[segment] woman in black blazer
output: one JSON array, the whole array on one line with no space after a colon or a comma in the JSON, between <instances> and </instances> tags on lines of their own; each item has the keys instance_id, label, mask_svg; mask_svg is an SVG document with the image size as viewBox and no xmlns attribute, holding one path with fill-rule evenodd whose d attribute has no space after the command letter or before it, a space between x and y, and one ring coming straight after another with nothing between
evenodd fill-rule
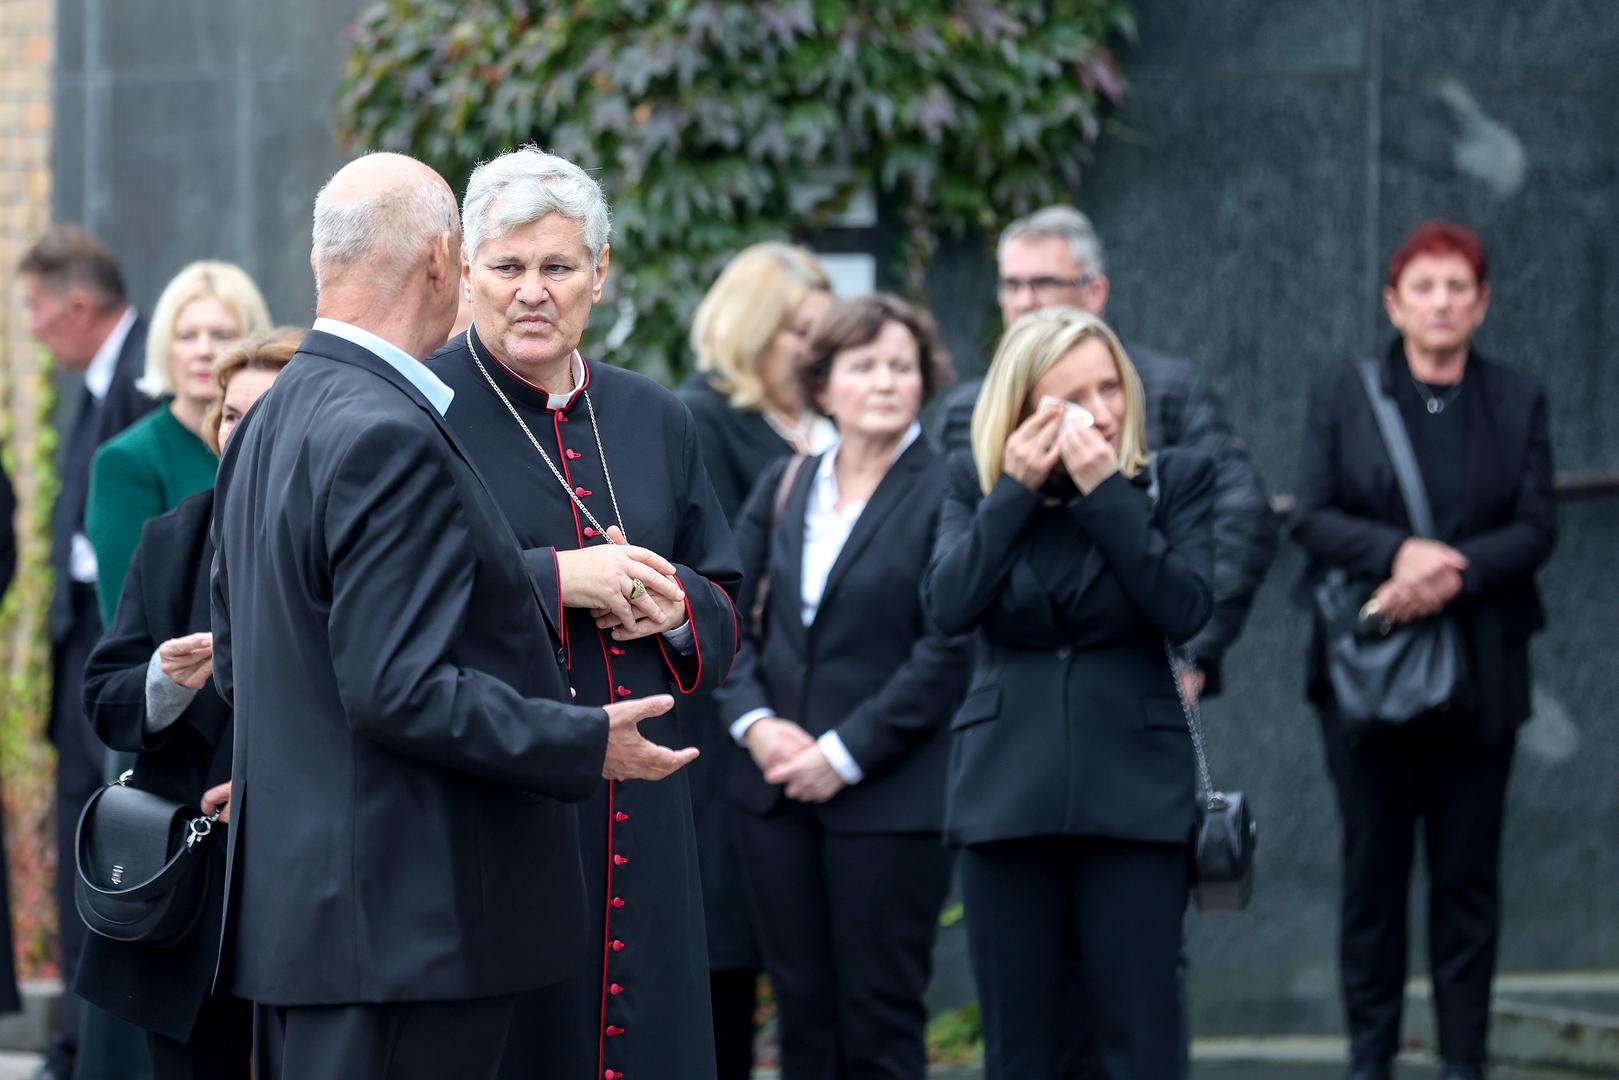
<instances>
[{"instance_id":1,"label":"woman in black blazer","mask_svg":"<svg viewBox=\"0 0 1619 1080\"><path fill-rule=\"evenodd\" d=\"M924 993L952 859L940 842L946 722L966 686L966 642L939 633L923 615L918 589L934 543L946 486L943 463L920 436L920 406L950 375L928 316L889 296L840 302L816 324L803 374L807 399L836 422L841 442L825 455L784 462L766 472L747 503L737 534L746 576L738 610L753 612L769 579L758 627L746 638L730 678L718 693L724 723L753 759L733 774L743 866L778 1011L783 1080L925 1076Z\"/></svg>"},{"instance_id":2,"label":"woman in black blazer","mask_svg":"<svg viewBox=\"0 0 1619 1080\"><path fill-rule=\"evenodd\" d=\"M179 802L195 803L230 778L232 714L211 683L210 578L214 550L210 537L213 491L190 496L146 524L124 581L113 622L90 657L85 674L85 709L95 732L113 749L136 753L131 784ZM148 1030L154 1080L245 1080L249 1075L252 1023L251 1004L211 990L218 951L224 889L224 834L219 827L208 843L210 886L204 915L190 936L172 948L150 948L89 935L73 990L106 1011ZM221 358L214 373L221 397L204 424L205 437L216 453L237 422L295 353L302 331L282 329L245 343Z\"/></svg>"},{"instance_id":3,"label":"woman in black blazer","mask_svg":"<svg viewBox=\"0 0 1619 1080\"><path fill-rule=\"evenodd\" d=\"M970 951L980 996L988 1079L1063 1076L1062 1045L1072 1000L1086 1001L1103 1074L1113 1080L1174 1080L1181 1074L1176 971L1188 885L1188 846L1194 822L1194 758L1165 647L1195 635L1211 611L1213 464L1193 451L1166 450L1148 459L1141 382L1113 332L1091 314L1058 306L1017 320L1000 343L973 416L972 453L954 456L938 545L922 591L927 611L947 633L975 632L977 654L969 694L952 722L945 836L959 846Z\"/></svg>"},{"instance_id":4,"label":"woman in black blazer","mask_svg":"<svg viewBox=\"0 0 1619 1080\"><path fill-rule=\"evenodd\" d=\"M695 313L690 338L696 369L676 392L695 417L705 468L728 521L735 529L744 502L763 472L789 455L822 451L833 436L832 426L802 403L799 373L810 327L832 302L827 274L809 250L777 241L753 245L734 256L708 291ZM712 697L705 694L681 698L675 709L688 745L698 746L702 755L685 770L692 798L704 896L718 1080L747 1080L752 1071L756 982L762 963L735 852L734 824L726 793L733 771L745 764L745 757L725 734Z\"/></svg>"},{"instance_id":5,"label":"woman in black blazer","mask_svg":"<svg viewBox=\"0 0 1619 1080\"><path fill-rule=\"evenodd\" d=\"M1474 232L1452 223L1428 222L1412 230L1390 261L1383 303L1399 335L1377 362L1378 390L1396 405L1412 445L1434 519L1436 537L1415 536L1356 361L1334 364L1312 383L1302 448L1293 536L1309 554L1308 582L1337 567L1368 583L1383 617L1398 625L1446 611L1461 629L1468 673L1446 705L1377 729L1347 731L1327 673L1320 620L1309 653L1308 688L1321 716L1328 767L1337 793L1343 832L1340 964L1355 1080L1386 1080L1398 1043L1406 971L1406 907L1416 825L1422 819L1430 890L1429 947L1444 1080L1477 1080L1482 1074L1498 926L1498 865L1505 793L1517 728L1530 711L1528 639L1544 622L1534 578L1555 544L1555 526L1546 397L1537 379L1482 358L1470 343L1489 306L1484 249Z\"/></svg>"}]
</instances>

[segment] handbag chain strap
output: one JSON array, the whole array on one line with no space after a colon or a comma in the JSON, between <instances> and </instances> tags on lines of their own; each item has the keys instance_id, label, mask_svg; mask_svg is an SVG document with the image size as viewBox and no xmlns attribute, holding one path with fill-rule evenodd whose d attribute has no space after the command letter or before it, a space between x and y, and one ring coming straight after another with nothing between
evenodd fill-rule
<instances>
[{"instance_id":1,"label":"handbag chain strap","mask_svg":"<svg viewBox=\"0 0 1619 1080\"><path fill-rule=\"evenodd\" d=\"M1182 680L1183 673L1190 670L1191 666L1184 654L1166 640L1164 644L1172 677L1194 748L1200 786L1207 809L1218 810L1223 808L1226 800L1224 794L1214 788L1208 763L1199 707L1195 699L1189 698Z\"/></svg>"}]
</instances>

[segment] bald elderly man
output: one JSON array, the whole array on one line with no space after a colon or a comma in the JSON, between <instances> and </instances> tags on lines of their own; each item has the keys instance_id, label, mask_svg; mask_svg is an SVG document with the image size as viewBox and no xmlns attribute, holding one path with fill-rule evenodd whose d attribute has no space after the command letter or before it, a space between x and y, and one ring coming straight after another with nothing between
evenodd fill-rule
<instances>
[{"instance_id":1,"label":"bald elderly man","mask_svg":"<svg viewBox=\"0 0 1619 1080\"><path fill-rule=\"evenodd\" d=\"M319 317L285 372L235 431L220 466L215 512L214 677L235 711L227 907L221 957L223 986L254 1003L257 1080L472 1080L492 1076L501 1058L515 995L576 973L588 936L574 802L596 791L603 777L661 780L697 754L648 743L636 725L673 704L666 695L588 708L573 705L557 659L556 629L537 601L511 528L442 418L453 393L419 361L445 341L457 308L461 236L454 197L439 175L407 156L374 153L342 168L316 198L312 256Z\"/></svg>"}]
</instances>

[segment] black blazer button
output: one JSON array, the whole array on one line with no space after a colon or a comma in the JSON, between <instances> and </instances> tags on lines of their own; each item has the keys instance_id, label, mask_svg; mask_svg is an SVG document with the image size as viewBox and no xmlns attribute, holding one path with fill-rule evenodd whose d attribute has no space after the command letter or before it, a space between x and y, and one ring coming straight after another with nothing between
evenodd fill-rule
<instances>
[{"instance_id":1,"label":"black blazer button","mask_svg":"<svg viewBox=\"0 0 1619 1080\"><path fill-rule=\"evenodd\" d=\"M1064 660L1069 659L1072 655L1072 648L1067 646L1062 646L1057 649L1056 654L1059 658Z\"/></svg>"}]
</instances>

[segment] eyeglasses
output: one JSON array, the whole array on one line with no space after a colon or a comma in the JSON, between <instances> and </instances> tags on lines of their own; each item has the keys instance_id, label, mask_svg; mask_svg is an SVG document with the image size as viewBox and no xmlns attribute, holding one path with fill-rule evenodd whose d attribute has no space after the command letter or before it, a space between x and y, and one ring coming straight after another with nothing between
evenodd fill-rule
<instances>
[{"instance_id":1,"label":"eyeglasses","mask_svg":"<svg viewBox=\"0 0 1619 1080\"><path fill-rule=\"evenodd\" d=\"M1015 295L1026 289L1034 295L1049 295L1063 289L1083 287L1095 279L1093 274L1083 274L1076 277L1061 277L1045 275L1027 278L1001 277L998 282L999 292L1003 295Z\"/></svg>"}]
</instances>

